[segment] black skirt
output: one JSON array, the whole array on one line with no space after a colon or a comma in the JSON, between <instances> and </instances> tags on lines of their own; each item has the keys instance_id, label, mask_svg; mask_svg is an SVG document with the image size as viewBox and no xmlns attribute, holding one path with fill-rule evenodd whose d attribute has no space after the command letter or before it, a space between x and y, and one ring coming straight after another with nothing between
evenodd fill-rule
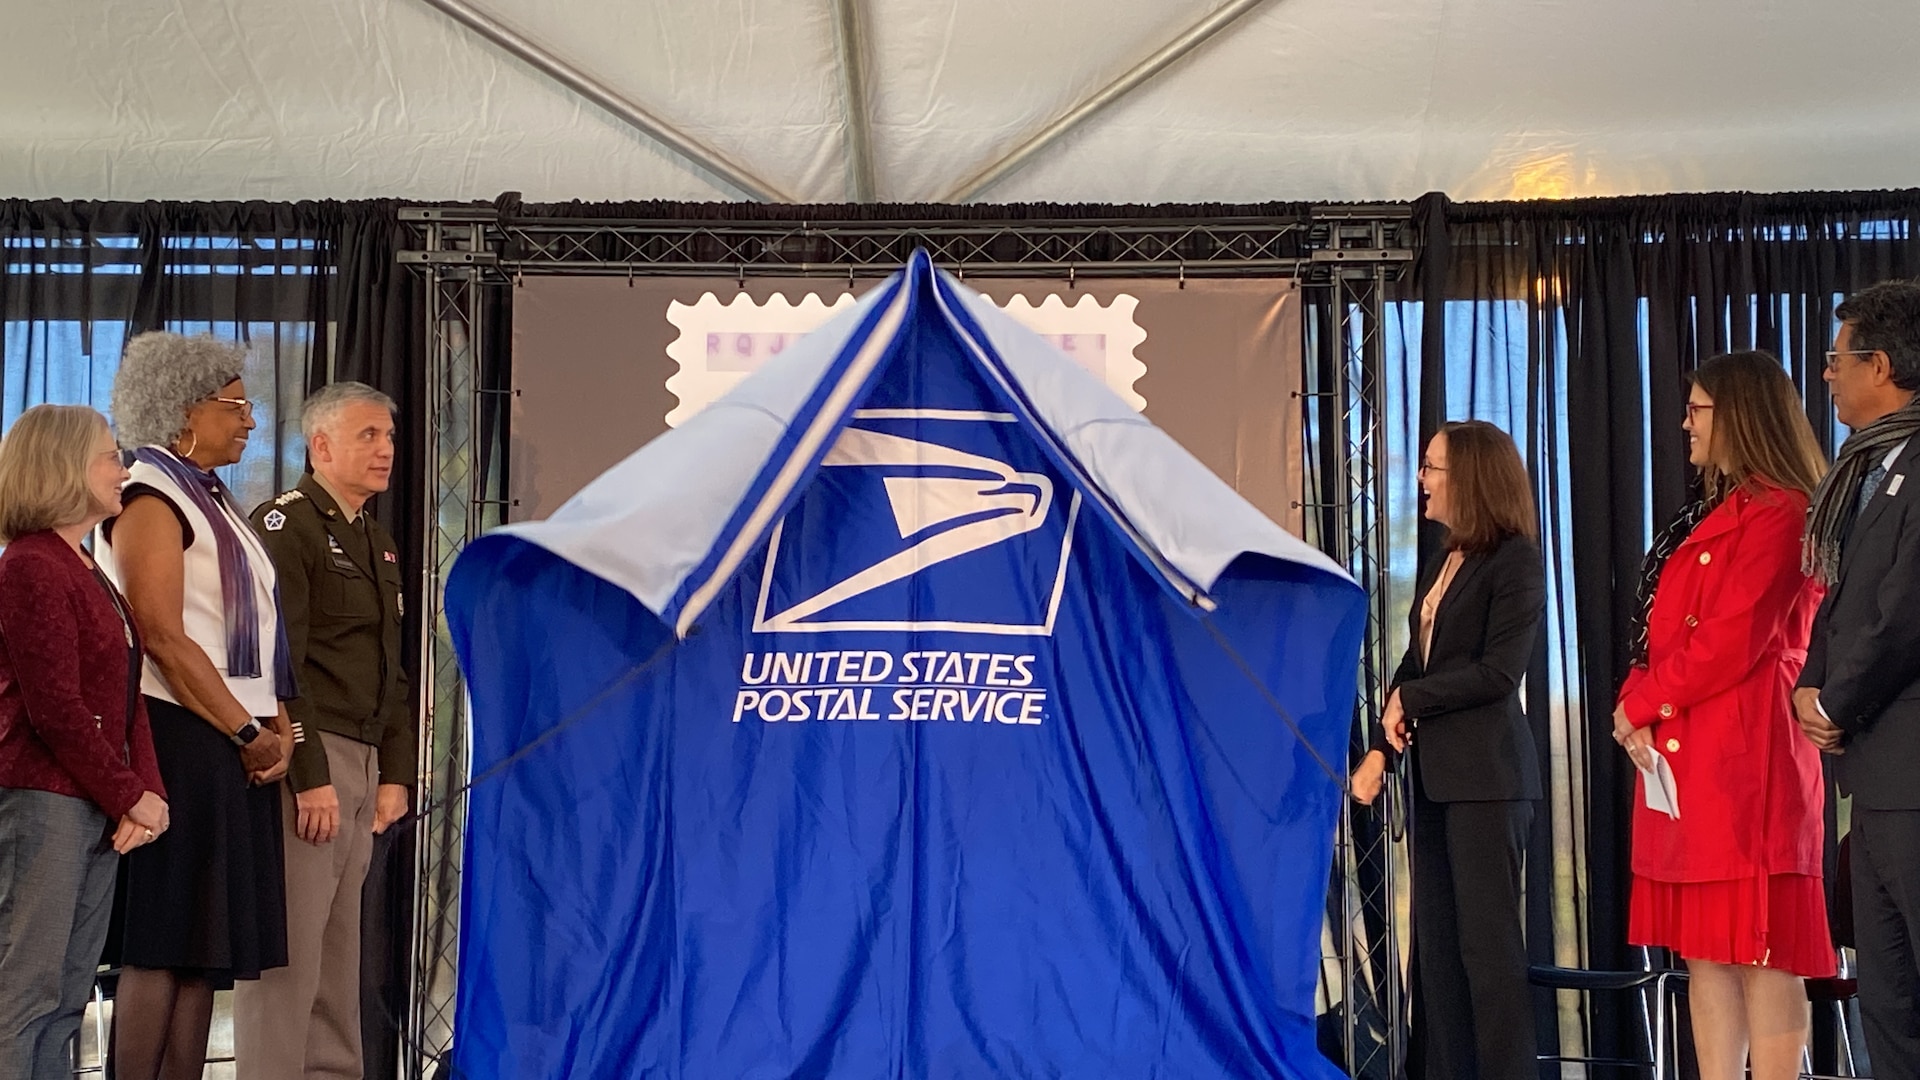
<instances>
[{"instance_id":1,"label":"black skirt","mask_svg":"<svg viewBox=\"0 0 1920 1080\"><path fill-rule=\"evenodd\" d=\"M138 847L121 861L115 935L109 943L109 957L126 966L170 970L185 976L207 978L218 990L288 963L280 785L251 786L235 746L214 727L183 706L146 696L160 775L166 787L171 827L155 842Z\"/></svg>"}]
</instances>

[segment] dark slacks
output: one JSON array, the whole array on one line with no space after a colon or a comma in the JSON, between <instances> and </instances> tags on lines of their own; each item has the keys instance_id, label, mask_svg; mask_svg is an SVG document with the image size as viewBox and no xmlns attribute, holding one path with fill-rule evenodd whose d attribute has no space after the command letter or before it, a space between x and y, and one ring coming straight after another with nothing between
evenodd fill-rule
<instances>
[{"instance_id":1,"label":"dark slacks","mask_svg":"<svg viewBox=\"0 0 1920 1080\"><path fill-rule=\"evenodd\" d=\"M65 1080L70 1074L67 1044L78 1029L92 987L108 928L118 856L109 844L109 818L90 801L37 790L0 788L0 1080Z\"/></svg>"},{"instance_id":2,"label":"dark slacks","mask_svg":"<svg viewBox=\"0 0 1920 1080\"><path fill-rule=\"evenodd\" d=\"M1522 908L1523 858L1534 806L1526 801L1437 803L1425 797L1415 770L1413 857L1413 957L1416 999L1410 1066L1424 1080L1537 1080L1539 1073Z\"/></svg>"},{"instance_id":3,"label":"dark slacks","mask_svg":"<svg viewBox=\"0 0 1920 1080\"><path fill-rule=\"evenodd\" d=\"M1852 812L1851 869L1860 1003L1872 1073L1876 1080L1920 1080L1920 810L1871 810L1855 806Z\"/></svg>"}]
</instances>

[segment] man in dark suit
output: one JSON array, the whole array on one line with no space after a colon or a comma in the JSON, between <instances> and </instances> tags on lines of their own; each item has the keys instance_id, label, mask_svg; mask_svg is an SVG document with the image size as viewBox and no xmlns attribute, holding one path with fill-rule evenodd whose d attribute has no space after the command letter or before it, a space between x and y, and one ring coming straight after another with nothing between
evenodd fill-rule
<instances>
[{"instance_id":1,"label":"man in dark suit","mask_svg":"<svg viewBox=\"0 0 1920 1080\"><path fill-rule=\"evenodd\" d=\"M1814 624L1808 659L1795 695L1795 713L1804 732L1821 749L1836 756L1835 771L1842 791L1852 796L1852 882L1862 1010L1873 1075L1881 1080L1920 1079L1920 784L1914 772L1920 764L1920 506L1920 318L1920 281L1878 284L1846 300L1835 313L1842 322L1825 370L1839 421L1852 431L1810 511L1807 544L1810 567L1827 581L1828 592Z\"/></svg>"}]
</instances>

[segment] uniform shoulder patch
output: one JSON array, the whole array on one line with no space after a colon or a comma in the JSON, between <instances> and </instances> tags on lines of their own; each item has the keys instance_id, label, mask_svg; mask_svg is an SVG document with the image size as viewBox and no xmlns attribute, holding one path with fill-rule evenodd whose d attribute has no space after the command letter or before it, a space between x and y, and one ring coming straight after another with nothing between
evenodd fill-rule
<instances>
[{"instance_id":1,"label":"uniform shoulder patch","mask_svg":"<svg viewBox=\"0 0 1920 1080\"><path fill-rule=\"evenodd\" d=\"M273 509L264 515L262 522L267 531L280 531L285 527L287 520L286 516L280 509Z\"/></svg>"},{"instance_id":2,"label":"uniform shoulder patch","mask_svg":"<svg viewBox=\"0 0 1920 1080\"><path fill-rule=\"evenodd\" d=\"M292 503L306 498L305 493L297 489L292 489L277 496L273 501L273 505L277 507L284 507Z\"/></svg>"}]
</instances>

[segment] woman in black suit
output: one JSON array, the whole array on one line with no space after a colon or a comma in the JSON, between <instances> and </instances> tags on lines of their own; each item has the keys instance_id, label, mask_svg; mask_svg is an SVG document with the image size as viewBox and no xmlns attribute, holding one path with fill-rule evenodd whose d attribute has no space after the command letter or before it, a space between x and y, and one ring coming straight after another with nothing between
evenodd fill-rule
<instances>
[{"instance_id":1,"label":"woman in black suit","mask_svg":"<svg viewBox=\"0 0 1920 1080\"><path fill-rule=\"evenodd\" d=\"M1471 421L1445 425L1430 441L1419 471L1427 518L1447 527L1446 557L1423 573L1410 616L1411 645L1395 674L1378 741L1397 754L1419 735L1413 757L1413 926L1416 1003L1410 1065L1426 1080L1537 1080L1535 1033L1521 911L1522 861L1535 801L1543 796L1536 747L1518 695L1544 614L1544 573L1530 482L1512 438L1486 422ZM1370 802L1386 759L1382 748L1369 753L1355 777L1355 794Z\"/></svg>"}]
</instances>

